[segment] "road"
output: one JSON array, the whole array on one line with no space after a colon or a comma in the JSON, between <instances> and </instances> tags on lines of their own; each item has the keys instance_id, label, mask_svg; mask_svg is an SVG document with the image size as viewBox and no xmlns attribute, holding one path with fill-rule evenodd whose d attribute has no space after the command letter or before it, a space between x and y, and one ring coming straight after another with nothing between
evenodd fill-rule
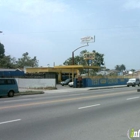
<instances>
[{"instance_id":1,"label":"road","mask_svg":"<svg viewBox=\"0 0 140 140\"><path fill-rule=\"evenodd\" d=\"M137 130L140 129L140 93L135 88L128 87L130 88L110 89L98 90L94 91L92 90L67 93L36 95L23 96L11 98L0 98L0 139L3 140L120 140L128 140L127 135L127 130L133 128Z\"/></svg>"}]
</instances>

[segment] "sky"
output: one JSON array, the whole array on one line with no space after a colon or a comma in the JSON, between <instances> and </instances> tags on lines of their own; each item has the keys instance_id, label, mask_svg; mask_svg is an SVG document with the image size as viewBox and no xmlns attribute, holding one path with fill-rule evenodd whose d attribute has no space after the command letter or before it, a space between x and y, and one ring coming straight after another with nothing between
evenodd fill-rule
<instances>
[{"instance_id":1,"label":"sky","mask_svg":"<svg viewBox=\"0 0 140 140\"><path fill-rule=\"evenodd\" d=\"M5 51L6 55L11 55L11 57L21 58L23 53L28 52L31 57L36 56L39 61L39 66L44 66L44 67L48 65L53 66L55 61L55 65L62 65L64 61L72 55L72 51L81 46L81 38L88 36L95 36L95 43L89 43L89 46L80 49L75 52L75 55L79 55L80 52L85 49L90 52L94 50L104 55L105 66L110 69L114 69L116 65L124 64L127 70L132 69L140 70L140 4L140 0L0 0L0 31L4 32L0 34L0 41L5 47Z\"/></svg>"}]
</instances>

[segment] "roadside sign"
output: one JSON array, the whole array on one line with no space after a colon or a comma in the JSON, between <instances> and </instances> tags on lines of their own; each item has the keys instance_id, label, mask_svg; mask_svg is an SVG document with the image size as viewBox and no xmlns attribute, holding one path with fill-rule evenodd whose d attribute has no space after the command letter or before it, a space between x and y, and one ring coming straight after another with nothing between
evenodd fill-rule
<instances>
[{"instance_id":1,"label":"roadside sign","mask_svg":"<svg viewBox=\"0 0 140 140\"><path fill-rule=\"evenodd\" d=\"M81 38L81 43L91 43L95 42L95 35L94 37L90 36L85 37Z\"/></svg>"},{"instance_id":2,"label":"roadside sign","mask_svg":"<svg viewBox=\"0 0 140 140\"><path fill-rule=\"evenodd\" d=\"M95 53L91 52L93 53L84 53L83 56L84 60L91 60L95 59Z\"/></svg>"}]
</instances>

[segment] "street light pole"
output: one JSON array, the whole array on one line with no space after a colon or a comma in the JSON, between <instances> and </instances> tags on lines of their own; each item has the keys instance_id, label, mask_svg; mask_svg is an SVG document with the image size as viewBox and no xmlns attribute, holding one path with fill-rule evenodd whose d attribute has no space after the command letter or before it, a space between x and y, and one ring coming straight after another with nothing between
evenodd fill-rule
<instances>
[{"instance_id":1,"label":"street light pole","mask_svg":"<svg viewBox=\"0 0 140 140\"><path fill-rule=\"evenodd\" d=\"M87 44L79 47L75 49L72 53L72 65L74 65L74 52L79 49L83 47L89 46L88 43Z\"/></svg>"}]
</instances>

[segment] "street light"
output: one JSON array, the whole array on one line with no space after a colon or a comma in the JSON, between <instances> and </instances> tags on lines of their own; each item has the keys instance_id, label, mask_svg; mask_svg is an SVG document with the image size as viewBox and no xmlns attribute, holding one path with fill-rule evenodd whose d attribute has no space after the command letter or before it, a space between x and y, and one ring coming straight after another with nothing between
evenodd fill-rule
<instances>
[{"instance_id":1,"label":"street light","mask_svg":"<svg viewBox=\"0 0 140 140\"><path fill-rule=\"evenodd\" d=\"M86 45L81 46L75 49L72 53L72 63L74 66L74 52L79 49L83 47L89 46L88 43L95 42L95 35L94 37L88 36L86 37L81 38L81 42L84 43L86 43Z\"/></svg>"},{"instance_id":2,"label":"street light","mask_svg":"<svg viewBox=\"0 0 140 140\"><path fill-rule=\"evenodd\" d=\"M87 44L79 47L72 52L72 63L74 66L74 52L79 49L83 47L89 46L88 43Z\"/></svg>"}]
</instances>

